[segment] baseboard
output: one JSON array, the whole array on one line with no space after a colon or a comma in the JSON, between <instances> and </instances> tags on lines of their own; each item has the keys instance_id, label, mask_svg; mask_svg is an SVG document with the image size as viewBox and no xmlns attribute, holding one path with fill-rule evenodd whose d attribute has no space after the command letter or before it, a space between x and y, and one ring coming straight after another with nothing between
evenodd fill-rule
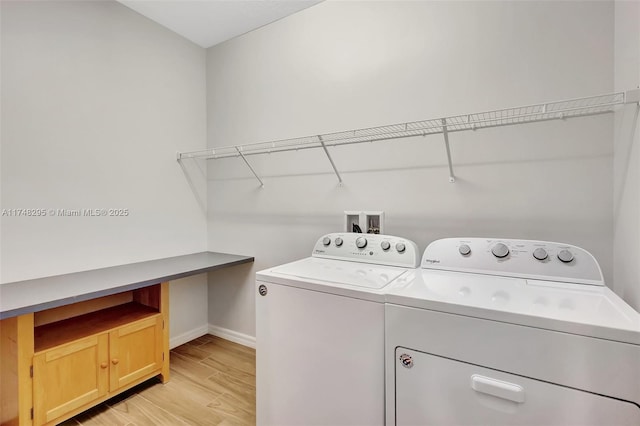
<instances>
[{"instance_id":1,"label":"baseboard","mask_svg":"<svg viewBox=\"0 0 640 426\"><path fill-rule=\"evenodd\" d=\"M247 335L236 331L213 325L209 323L208 329L208 333L239 344L249 347L254 348L256 347L256 340L254 336Z\"/></svg>"},{"instance_id":2,"label":"baseboard","mask_svg":"<svg viewBox=\"0 0 640 426\"><path fill-rule=\"evenodd\" d=\"M174 348L197 338L207 334L209 331L210 326L206 325L206 324L176 336L170 338L170 349Z\"/></svg>"}]
</instances>

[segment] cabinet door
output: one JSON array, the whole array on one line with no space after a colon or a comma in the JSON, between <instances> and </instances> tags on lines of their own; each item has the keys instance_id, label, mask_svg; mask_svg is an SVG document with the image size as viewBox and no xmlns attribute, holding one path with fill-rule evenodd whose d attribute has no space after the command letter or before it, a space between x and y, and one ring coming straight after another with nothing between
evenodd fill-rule
<instances>
[{"instance_id":1,"label":"cabinet door","mask_svg":"<svg viewBox=\"0 0 640 426\"><path fill-rule=\"evenodd\" d=\"M110 369L110 384L109 388L112 392L154 372L159 372L162 367L162 340L163 336L162 331L163 324L161 315L134 322L109 333L110 353L111 364Z\"/></svg>"},{"instance_id":2,"label":"cabinet door","mask_svg":"<svg viewBox=\"0 0 640 426\"><path fill-rule=\"evenodd\" d=\"M83 338L39 353L34 356L33 372L34 424L40 425L51 421L106 394L108 390L108 366L109 354L108 335L106 333Z\"/></svg>"}]
</instances>

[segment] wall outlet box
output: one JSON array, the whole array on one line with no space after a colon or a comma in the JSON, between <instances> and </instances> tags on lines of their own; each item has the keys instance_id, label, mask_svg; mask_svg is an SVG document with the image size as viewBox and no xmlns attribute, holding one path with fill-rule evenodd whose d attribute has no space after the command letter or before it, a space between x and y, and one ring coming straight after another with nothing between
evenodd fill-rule
<instances>
[{"instance_id":1,"label":"wall outlet box","mask_svg":"<svg viewBox=\"0 0 640 426\"><path fill-rule=\"evenodd\" d=\"M355 226L360 227L360 216L361 212L357 211L345 211L345 232L358 232Z\"/></svg>"},{"instance_id":2,"label":"wall outlet box","mask_svg":"<svg viewBox=\"0 0 640 426\"><path fill-rule=\"evenodd\" d=\"M345 211L345 232L356 232L380 234L384 233L384 211Z\"/></svg>"}]
</instances>

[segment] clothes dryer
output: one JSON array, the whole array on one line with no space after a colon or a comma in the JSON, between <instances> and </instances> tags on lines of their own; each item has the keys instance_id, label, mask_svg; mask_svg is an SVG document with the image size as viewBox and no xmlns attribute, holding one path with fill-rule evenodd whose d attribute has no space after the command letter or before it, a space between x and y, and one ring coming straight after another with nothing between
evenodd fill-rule
<instances>
[{"instance_id":1,"label":"clothes dryer","mask_svg":"<svg viewBox=\"0 0 640 426\"><path fill-rule=\"evenodd\" d=\"M568 244L538 241L484 238L452 238L434 241L424 252L420 269L388 287L386 311L386 416L388 425L572 425L640 425L640 315L606 287L597 261L587 251Z\"/></svg>"}]
</instances>

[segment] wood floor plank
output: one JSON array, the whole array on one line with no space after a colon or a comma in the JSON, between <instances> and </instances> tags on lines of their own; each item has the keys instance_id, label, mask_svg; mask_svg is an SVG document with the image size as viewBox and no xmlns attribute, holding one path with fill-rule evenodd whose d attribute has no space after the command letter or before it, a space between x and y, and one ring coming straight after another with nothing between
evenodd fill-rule
<instances>
[{"instance_id":1,"label":"wood floor plank","mask_svg":"<svg viewBox=\"0 0 640 426\"><path fill-rule=\"evenodd\" d=\"M216 342L225 345L248 351L252 351L255 352L255 348L253 348L228 340L218 336L210 335L206 335L211 336L206 338L208 339L212 342Z\"/></svg>"},{"instance_id":2,"label":"wood floor plank","mask_svg":"<svg viewBox=\"0 0 640 426\"><path fill-rule=\"evenodd\" d=\"M235 378L240 381L249 385L255 386L256 379L255 374L248 373L237 368L227 363L220 362L219 360L212 357L210 357L201 361L201 363L213 369L218 372L221 372Z\"/></svg>"},{"instance_id":3,"label":"wood floor plank","mask_svg":"<svg viewBox=\"0 0 640 426\"><path fill-rule=\"evenodd\" d=\"M83 426L135 426L132 420L112 409L107 405L103 403L84 412L74 418Z\"/></svg>"},{"instance_id":4,"label":"wood floor plank","mask_svg":"<svg viewBox=\"0 0 640 426\"><path fill-rule=\"evenodd\" d=\"M187 343L197 346L213 341L216 337L210 334L206 334L193 340Z\"/></svg>"},{"instance_id":5,"label":"wood floor plank","mask_svg":"<svg viewBox=\"0 0 640 426\"><path fill-rule=\"evenodd\" d=\"M256 420L255 405L251 404L248 405L234 396L229 394L224 394L209 404L210 407L214 407L218 411L226 414L248 424L255 424Z\"/></svg>"},{"instance_id":6,"label":"wood floor plank","mask_svg":"<svg viewBox=\"0 0 640 426\"><path fill-rule=\"evenodd\" d=\"M256 393L255 386L245 384L232 377L228 376L223 373L218 373L218 374L211 376L207 379L209 385L234 398L237 402L238 406L249 411L252 407L255 407Z\"/></svg>"},{"instance_id":7,"label":"wood floor plank","mask_svg":"<svg viewBox=\"0 0 640 426\"><path fill-rule=\"evenodd\" d=\"M224 416L212 409L195 401L188 396L180 393L177 386L170 386L172 381L160 386L155 386L144 391L141 396L150 402L165 409L174 415L180 418L181 421L190 425L200 425L204 426L209 425L217 425L224 420Z\"/></svg>"},{"instance_id":8,"label":"wood floor plank","mask_svg":"<svg viewBox=\"0 0 640 426\"><path fill-rule=\"evenodd\" d=\"M218 350L213 352L208 358L222 364L228 365L236 369L255 376L256 371L255 368L255 356L243 353L230 351L218 348Z\"/></svg>"},{"instance_id":9,"label":"wood floor plank","mask_svg":"<svg viewBox=\"0 0 640 426\"><path fill-rule=\"evenodd\" d=\"M133 395L130 398L120 401L113 405L107 404L110 408L120 413L130 419L137 426L167 426L184 425L185 423L165 409L152 403L140 395Z\"/></svg>"},{"instance_id":10,"label":"wood floor plank","mask_svg":"<svg viewBox=\"0 0 640 426\"><path fill-rule=\"evenodd\" d=\"M244 426L255 425L255 422L251 423L247 423L230 418L225 418L222 422L217 425L220 426Z\"/></svg>"},{"instance_id":11,"label":"wood floor plank","mask_svg":"<svg viewBox=\"0 0 640 426\"><path fill-rule=\"evenodd\" d=\"M171 354L178 354L182 356L191 360L200 361L206 358L212 354L205 350L201 349L197 346L187 343L179 346L171 350Z\"/></svg>"},{"instance_id":12,"label":"wood floor plank","mask_svg":"<svg viewBox=\"0 0 640 426\"><path fill-rule=\"evenodd\" d=\"M256 415L256 403L255 398L249 401L245 400L238 399L237 397L232 394L225 394L218 399L220 399L231 405L233 405L246 411L253 415L254 418Z\"/></svg>"},{"instance_id":13,"label":"wood floor plank","mask_svg":"<svg viewBox=\"0 0 640 426\"><path fill-rule=\"evenodd\" d=\"M78 426L81 424L76 420L75 416L74 418L69 419L59 424L58 426Z\"/></svg>"},{"instance_id":14,"label":"wood floor plank","mask_svg":"<svg viewBox=\"0 0 640 426\"><path fill-rule=\"evenodd\" d=\"M218 373L214 369L201 363L187 358L177 353L172 353L170 359L170 366L171 370L197 381L202 381L209 377L209 376Z\"/></svg>"},{"instance_id":15,"label":"wood floor plank","mask_svg":"<svg viewBox=\"0 0 640 426\"><path fill-rule=\"evenodd\" d=\"M206 380L202 380L196 381L174 371L171 380L168 384L171 383L171 389L175 387L175 391L180 393L186 397L190 398L193 401L205 406L222 395L224 393L219 390L212 389L212 388Z\"/></svg>"},{"instance_id":16,"label":"wood floor plank","mask_svg":"<svg viewBox=\"0 0 640 426\"><path fill-rule=\"evenodd\" d=\"M206 351L216 352L223 348L230 351L235 352L243 353L251 356L255 356L255 349L248 347L232 342L216 337L215 337L208 342L197 347Z\"/></svg>"}]
</instances>

